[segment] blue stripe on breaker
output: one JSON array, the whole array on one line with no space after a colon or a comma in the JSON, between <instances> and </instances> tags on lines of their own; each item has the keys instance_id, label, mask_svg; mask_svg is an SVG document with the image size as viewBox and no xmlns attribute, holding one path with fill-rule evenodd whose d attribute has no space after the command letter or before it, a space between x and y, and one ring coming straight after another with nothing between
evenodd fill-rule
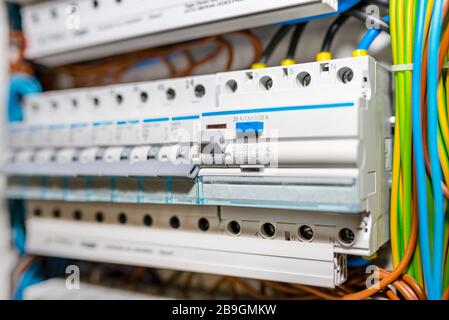
<instances>
[{"instance_id":1,"label":"blue stripe on breaker","mask_svg":"<svg viewBox=\"0 0 449 320\"><path fill-rule=\"evenodd\" d=\"M79 123L77 124L72 124L71 123L70 128L75 128L73 129L80 128L84 128L89 126L89 124L87 123Z\"/></svg>"},{"instance_id":2,"label":"blue stripe on breaker","mask_svg":"<svg viewBox=\"0 0 449 320\"><path fill-rule=\"evenodd\" d=\"M154 118L152 119L145 119L144 118L143 123L145 123L160 122L169 121L169 118Z\"/></svg>"},{"instance_id":3,"label":"blue stripe on breaker","mask_svg":"<svg viewBox=\"0 0 449 320\"><path fill-rule=\"evenodd\" d=\"M189 120L199 119L201 117L198 115L191 115L193 116L188 116L172 117L173 122L174 121L178 121Z\"/></svg>"},{"instance_id":4,"label":"blue stripe on breaker","mask_svg":"<svg viewBox=\"0 0 449 320\"><path fill-rule=\"evenodd\" d=\"M231 115L241 114L262 113L281 112L290 111L305 110L322 109L337 108L354 107L355 105L352 101L347 103L324 104L318 105L290 106L276 107L262 108L252 109L230 110L219 111L213 112L206 112L201 115L204 117ZM201 118L198 114L189 116L172 117L171 120L174 121L193 120ZM142 123L163 122L170 121L170 118L166 117L167 118L156 118L144 119ZM139 120L132 120L130 121L118 121L116 125L132 124L136 124L140 122ZM109 125L113 122L105 121L107 122L97 122L93 123L94 126ZM89 124L84 123L79 124L72 124L71 128L85 127Z\"/></svg>"},{"instance_id":5,"label":"blue stripe on breaker","mask_svg":"<svg viewBox=\"0 0 449 320\"><path fill-rule=\"evenodd\" d=\"M114 123L111 121L107 121L103 122L95 122L94 121L93 126L97 127L98 126L106 126L111 125Z\"/></svg>"},{"instance_id":6,"label":"blue stripe on breaker","mask_svg":"<svg viewBox=\"0 0 449 320\"><path fill-rule=\"evenodd\" d=\"M203 117L219 116L228 115L244 114L251 113L264 113L277 112L290 111L305 110L320 109L335 108L354 107L354 102L348 103L327 104L317 105L293 106L276 107L262 108L253 109L231 110L220 111L212 112L207 112L202 114Z\"/></svg>"},{"instance_id":7,"label":"blue stripe on breaker","mask_svg":"<svg viewBox=\"0 0 449 320\"><path fill-rule=\"evenodd\" d=\"M127 121L118 121L116 122L118 126L119 125L133 124L137 124L141 121L137 120L129 120Z\"/></svg>"}]
</instances>

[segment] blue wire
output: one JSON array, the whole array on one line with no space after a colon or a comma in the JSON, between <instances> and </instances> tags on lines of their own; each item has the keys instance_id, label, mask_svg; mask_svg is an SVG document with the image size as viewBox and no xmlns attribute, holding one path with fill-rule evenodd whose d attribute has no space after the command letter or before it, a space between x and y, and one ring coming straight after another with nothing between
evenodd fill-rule
<instances>
[{"instance_id":1,"label":"blue wire","mask_svg":"<svg viewBox=\"0 0 449 320\"><path fill-rule=\"evenodd\" d=\"M11 219L11 223L13 239L13 243L16 249L21 256L25 255L25 251L26 237L24 224L25 218L25 209L23 205L23 201L19 200L10 200L8 203L8 209Z\"/></svg>"},{"instance_id":2,"label":"blue wire","mask_svg":"<svg viewBox=\"0 0 449 320\"><path fill-rule=\"evenodd\" d=\"M8 101L8 122L19 122L23 120L23 114L21 102L22 97L30 94L42 92L41 86L38 80L30 75L18 73L13 75L10 80L9 86Z\"/></svg>"},{"instance_id":3,"label":"blue wire","mask_svg":"<svg viewBox=\"0 0 449 320\"><path fill-rule=\"evenodd\" d=\"M25 255L26 252L25 247L26 239L25 234L25 230L21 227L17 225L14 225L13 227L14 241L14 245L19 253L20 257L21 256Z\"/></svg>"},{"instance_id":4,"label":"blue wire","mask_svg":"<svg viewBox=\"0 0 449 320\"><path fill-rule=\"evenodd\" d=\"M328 18L326 17L331 17L337 15L350 9L360 2L362 0L340 0L338 3L338 7L337 11L319 15L307 17L291 20L286 21L276 24L277 25L288 25L297 24L314 20Z\"/></svg>"},{"instance_id":5,"label":"blue wire","mask_svg":"<svg viewBox=\"0 0 449 320\"><path fill-rule=\"evenodd\" d=\"M421 90L422 65L424 41L424 33L426 14L426 1L419 1L418 14L415 27L415 38L413 54L413 58L414 66L412 80L412 118L413 128L412 133L416 175L417 183L417 196L418 206L420 247L421 251L425 284L429 293L433 291L432 270L431 260L430 241L428 214L428 209L426 183L426 173L423 142L422 131L421 99L422 95Z\"/></svg>"},{"instance_id":6,"label":"blue wire","mask_svg":"<svg viewBox=\"0 0 449 320\"><path fill-rule=\"evenodd\" d=\"M443 253L444 231L444 197L441 184L442 180L442 173L438 150L438 104L437 97L438 93L439 71L438 67L439 57L439 47L442 29L442 14L443 0L436 0L433 10L430 32L428 63L429 68L428 77L428 131L429 157L430 155L432 185L434 200L435 215L434 222L434 239L433 262L433 274L434 286L433 290L429 296L430 299L440 299L442 292Z\"/></svg>"},{"instance_id":7,"label":"blue wire","mask_svg":"<svg viewBox=\"0 0 449 320\"><path fill-rule=\"evenodd\" d=\"M26 288L32 285L42 281L43 279L42 277L38 275L38 273L40 265L39 263L35 263L31 265L31 266L22 276L17 289L14 295L14 299L17 300L22 300L24 291Z\"/></svg>"},{"instance_id":8,"label":"blue wire","mask_svg":"<svg viewBox=\"0 0 449 320\"><path fill-rule=\"evenodd\" d=\"M132 66L132 69L138 69L143 68L154 65L160 62L161 59L158 57L153 57L142 61L140 61L136 63Z\"/></svg>"},{"instance_id":9,"label":"blue wire","mask_svg":"<svg viewBox=\"0 0 449 320\"><path fill-rule=\"evenodd\" d=\"M381 29L376 28L372 28L367 31L357 47L357 49L362 50L368 50L374 41L382 31ZM389 16L382 17L384 21L389 22Z\"/></svg>"},{"instance_id":10,"label":"blue wire","mask_svg":"<svg viewBox=\"0 0 449 320\"><path fill-rule=\"evenodd\" d=\"M20 11L21 7L17 4L12 4L14 3L7 2L8 13L11 30L12 29L21 31L22 29L22 21Z\"/></svg>"},{"instance_id":11,"label":"blue wire","mask_svg":"<svg viewBox=\"0 0 449 320\"><path fill-rule=\"evenodd\" d=\"M369 265L372 261L372 260L357 256L348 256L347 262L347 266L350 268L354 268L363 267Z\"/></svg>"},{"instance_id":12,"label":"blue wire","mask_svg":"<svg viewBox=\"0 0 449 320\"><path fill-rule=\"evenodd\" d=\"M25 271L21 277L17 288L14 294L13 298L16 300L22 300L25 289L28 287L43 281L48 278L59 277L65 274L65 265L67 264L67 260L62 258L49 258L46 260L42 260L35 262Z\"/></svg>"}]
</instances>

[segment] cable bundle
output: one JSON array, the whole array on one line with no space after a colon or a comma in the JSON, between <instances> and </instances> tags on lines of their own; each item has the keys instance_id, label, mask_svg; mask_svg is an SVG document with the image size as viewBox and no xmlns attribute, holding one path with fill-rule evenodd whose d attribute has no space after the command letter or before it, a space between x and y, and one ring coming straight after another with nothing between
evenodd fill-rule
<instances>
[{"instance_id":1,"label":"cable bundle","mask_svg":"<svg viewBox=\"0 0 449 320\"><path fill-rule=\"evenodd\" d=\"M449 182L449 163L448 156L449 138L448 111L447 106L448 80L447 71L442 70L443 63L447 58L449 36L447 18L448 1L439 0L431 1L393 0L390 4L391 30L393 61L395 65L405 67L394 74L395 90L396 118L391 199L391 229L392 251L394 266L398 268L406 255L406 248L415 236L412 231L413 211L417 211L419 223L419 247L415 248L410 262L406 267L407 274L425 286L429 299L440 299L443 293L443 289L449 285L448 254L447 248L448 240L448 220L445 215L449 190L445 185ZM442 28L446 30L442 38ZM413 68L405 70L413 64Z\"/></svg>"},{"instance_id":2,"label":"cable bundle","mask_svg":"<svg viewBox=\"0 0 449 320\"><path fill-rule=\"evenodd\" d=\"M177 44L156 48L152 48L131 53L118 55L97 60L93 62L87 62L59 67L54 69L43 69L43 75L45 87L55 88L54 82L59 79L55 76L59 74L67 75L74 80L74 87L85 87L101 85L112 83L119 83L123 81L123 77L128 71L143 67L147 67L154 64L161 63L165 66L169 77L179 77L192 75L198 68L214 61L224 53L226 53L226 62L223 70L228 71L232 69L234 62L234 48L231 42L222 36L212 36L209 37ZM251 46L254 52L253 62L257 61L261 55L262 51L262 46L260 40L251 31L245 30L232 33L246 39ZM175 57L180 57L184 59L187 65L182 69L173 61ZM193 52L197 48L209 49L207 54L197 57Z\"/></svg>"}]
</instances>

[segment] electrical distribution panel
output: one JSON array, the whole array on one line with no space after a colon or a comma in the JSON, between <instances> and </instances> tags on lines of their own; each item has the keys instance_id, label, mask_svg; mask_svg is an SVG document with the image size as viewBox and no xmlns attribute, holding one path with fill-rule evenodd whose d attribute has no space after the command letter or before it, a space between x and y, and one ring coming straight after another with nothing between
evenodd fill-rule
<instances>
[{"instance_id":1,"label":"electrical distribution panel","mask_svg":"<svg viewBox=\"0 0 449 320\"><path fill-rule=\"evenodd\" d=\"M10 125L10 139L13 153L2 169L8 176L8 197L28 199L28 249L31 253L248 277L332 287L346 279L346 254L372 256L388 239L388 184L391 158L389 71L368 56L256 70L247 70L184 78L45 93L28 97L25 102L24 121Z\"/></svg>"},{"instance_id":2,"label":"electrical distribution panel","mask_svg":"<svg viewBox=\"0 0 449 320\"><path fill-rule=\"evenodd\" d=\"M336 12L339 4L337 0L251 0L229 1L210 0L202 1L166 0L161 2L138 0L117 1L113 0L65 0L63 1L52 1L26 6L22 10L24 30L27 41L26 57L44 64L55 65L109 55L113 52L120 53L146 48L148 45L155 46L196 38L291 20Z\"/></svg>"}]
</instances>

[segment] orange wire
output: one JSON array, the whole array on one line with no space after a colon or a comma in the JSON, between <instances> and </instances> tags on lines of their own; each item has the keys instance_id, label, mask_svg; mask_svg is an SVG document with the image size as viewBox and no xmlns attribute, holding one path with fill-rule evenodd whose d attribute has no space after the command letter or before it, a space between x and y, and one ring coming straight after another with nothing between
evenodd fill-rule
<instances>
[{"instance_id":1,"label":"orange wire","mask_svg":"<svg viewBox=\"0 0 449 320\"><path fill-rule=\"evenodd\" d=\"M262 54L263 50L263 46L259 38L252 33L252 32L248 30L243 30L245 31L239 31L235 33L245 37L249 40L252 45L254 52L252 64L258 62Z\"/></svg>"},{"instance_id":2,"label":"orange wire","mask_svg":"<svg viewBox=\"0 0 449 320\"><path fill-rule=\"evenodd\" d=\"M257 299L263 300L272 299L270 296L263 294L260 293L249 285L244 281L241 279L232 277L228 279L230 280L228 281L233 281L236 285L240 286L243 291L245 291L246 294L252 298Z\"/></svg>"},{"instance_id":3,"label":"orange wire","mask_svg":"<svg viewBox=\"0 0 449 320\"><path fill-rule=\"evenodd\" d=\"M391 300L400 300L400 299L393 291L389 290L386 293L387 297Z\"/></svg>"},{"instance_id":4,"label":"orange wire","mask_svg":"<svg viewBox=\"0 0 449 320\"><path fill-rule=\"evenodd\" d=\"M343 299L348 300L358 300L365 299L385 288L389 284L393 282L400 277L402 273L408 266L414 254L416 246L418 233L418 223L417 210L413 207L412 214L412 222L411 231L408 243L406 249L402 258L397 267L376 285L356 293L350 294L343 296Z\"/></svg>"},{"instance_id":5,"label":"orange wire","mask_svg":"<svg viewBox=\"0 0 449 320\"><path fill-rule=\"evenodd\" d=\"M418 296L415 292L413 288L406 283L402 278L401 280L397 280L392 283L393 286L408 300L419 300ZM384 270L380 269L379 272L381 276L381 278L383 278L387 277L390 273L389 271ZM411 279L413 280L410 276L409 278Z\"/></svg>"},{"instance_id":6,"label":"orange wire","mask_svg":"<svg viewBox=\"0 0 449 320\"><path fill-rule=\"evenodd\" d=\"M444 292L442 298L444 300L449 300L449 287L447 287Z\"/></svg>"},{"instance_id":7,"label":"orange wire","mask_svg":"<svg viewBox=\"0 0 449 320\"><path fill-rule=\"evenodd\" d=\"M217 37L217 42L224 46L227 52L227 59L224 71L228 71L232 70L232 67L234 59L234 53L233 48L230 42L221 37Z\"/></svg>"},{"instance_id":8,"label":"orange wire","mask_svg":"<svg viewBox=\"0 0 449 320\"><path fill-rule=\"evenodd\" d=\"M426 294L422 287L410 276L408 274L404 274L402 277L402 280L406 282L411 288L412 286L413 291L416 293L420 300L426 300L427 298Z\"/></svg>"}]
</instances>

